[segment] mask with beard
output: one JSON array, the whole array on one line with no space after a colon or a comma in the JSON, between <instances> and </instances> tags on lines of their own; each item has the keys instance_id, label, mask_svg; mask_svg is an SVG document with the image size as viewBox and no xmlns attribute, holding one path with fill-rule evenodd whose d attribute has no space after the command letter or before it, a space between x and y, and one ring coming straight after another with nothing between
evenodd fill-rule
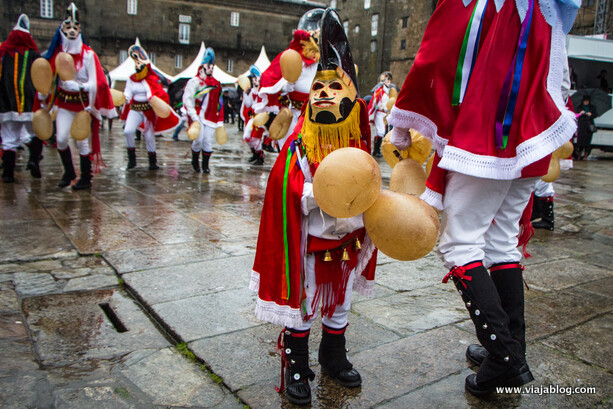
<instances>
[{"instance_id":1,"label":"mask with beard","mask_svg":"<svg viewBox=\"0 0 613 409\"><path fill-rule=\"evenodd\" d=\"M148 56L144 49L140 46L135 44L130 47L128 51L129 56L133 59L135 63L136 71L138 73L144 70L150 63Z\"/></svg>"},{"instance_id":2,"label":"mask with beard","mask_svg":"<svg viewBox=\"0 0 613 409\"><path fill-rule=\"evenodd\" d=\"M76 39L81 33L78 11L74 3L70 3L67 9L67 18L62 22L60 30L64 35L67 39L72 40Z\"/></svg>"},{"instance_id":3,"label":"mask with beard","mask_svg":"<svg viewBox=\"0 0 613 409\"><path fill-rule=\"evenodd\" d=\"M338 68L335 70L328 70L318 71L312 84L309 99L309 116L311 121L323 124L332 124L341 122L346 119L354 107L357 96L357 92L353 83L344 73Z\"/></svg>"}]
</instances>

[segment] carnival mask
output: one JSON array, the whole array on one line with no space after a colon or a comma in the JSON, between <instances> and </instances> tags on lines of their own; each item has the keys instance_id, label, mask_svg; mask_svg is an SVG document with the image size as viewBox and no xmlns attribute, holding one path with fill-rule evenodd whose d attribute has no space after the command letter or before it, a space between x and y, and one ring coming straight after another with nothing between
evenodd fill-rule
<instances>
[{"instance_id":1,"label":"carnival mask","mask_svg":"<svg viewBox=\"0 0 613 409\"><path fill-rule=\"evenodd\" d=\"M61 31L65 37L71 40L75 39L80 35L81 31L80 27L78 11L74 3L70 3L67 9L67 18L62 22L61 27Z\"/></svg>"},{"instance_id":2,"label":"carnival mask","mask_svg":"<svg viewBox=\"0 0 613 409\"><path fill-rule=\"evenodd\" d=\"M204 65L203 63L200 67L199 73L202 78L204 78L204 76L211 77L209 76L213 75L214 68L214 64L210 64L206 63Z\"/></svg>"},{"instance_id":3,"label":"carnival mask","mask_svg":"<svg viewBox=\"0 0 613 409\"><path fill-rule=\"evenodd\" d=\"M333 124L343 121L351 112L354 106L357 96L357 92L353 84L339 67L335 70L330 70L318 71L312 84L309 98L310 118L311 121L323 124ZM347 77L347 81L342 80Z\"/></svg>"},{"instance_id":4,"label":"carnival mask","mask_svg":"<svg viewBox=\"0 0 613 409\"><path fill-rule=\"evenodd\" d=\"M128 51L129 56L134 60L136 69L137 72L141 72L150 62L147 54L141 46L137 45L132 45Z\"/></svg>"}]
</instances>

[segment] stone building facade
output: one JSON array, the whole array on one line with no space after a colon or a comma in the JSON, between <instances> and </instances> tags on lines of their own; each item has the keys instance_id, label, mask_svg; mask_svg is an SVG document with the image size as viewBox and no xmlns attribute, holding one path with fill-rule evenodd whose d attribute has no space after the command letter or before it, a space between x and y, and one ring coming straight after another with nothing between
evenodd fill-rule
<instances>
[{"instance_id":1,"label":"stone building facade","mask_svg":"<svg viewBox=\"0 0 613 409\"><path fill-rule=\"evenodd\" d=\"M156 65L167 74L174 75L186 68L194 59L202 42L215 49L217 66L235 76L245 72L257 58L263 44L270 59L287 47L301 16L310 9L324 6L321 2L294 0L127 0L73 0L79 9L82 28L86 41L98 54L103 65L110 70L119 65L127 56L127 50L137 37ZM0 14L0 38L6 38L20 13L26 13L30 17L32 34L41 51L47 48L55 31L65 16L65 10L71 0L2 0L2 10Z\"/></svg>"}]
</instances>

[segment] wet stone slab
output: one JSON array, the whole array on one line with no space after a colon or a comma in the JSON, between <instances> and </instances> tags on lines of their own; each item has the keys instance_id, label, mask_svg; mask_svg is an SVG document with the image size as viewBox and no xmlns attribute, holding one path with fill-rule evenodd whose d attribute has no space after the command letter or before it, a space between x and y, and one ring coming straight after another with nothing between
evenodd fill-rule
<instances>
[{"instance_id":1,"label":"wet stone slab","mask_svg":"<svg viewBox=\"0 0 613 409\"><path fill-rule=\"evenodd\" d=\"M253 261L251 256L241 256L237 257L226 257L208 261L186 264L179 266L166 267L125 274L122 276L123 280L151 305L190 298L235 289L244 289L248 287L250 278L249 274Z\"/></svg>"},{"instance_id":2,"label":"wet stone slab","mask_svg":"<svg viewBox=\"0 0 613 409\"><path fill-rule=\"evenodd\" d=\"M245 219L219 209L213 210L204 210L189 214L190 217L221 233L225 237L257 237L259 229L259 225Z\"/></svg>"},{"instance_id":3,"label":"wet stone slab","mask_svg":"<svg viewBox=\"0 0 613 409\"><path fill-rule=\"evenodd\" d=\"M20 312L21 310L18 298L10 279L6 281L0 281L0 314Z\"/></svg>"},{"instance_id":4,"label":"wet stone slab","mask_svg":"<svg viewBox=\"0 0 613 409\"><path fill-rule=\"evenodd\" d=\"M243 389L256 383L261 383L265 380L279 381L280 353L276 348L281 326L266 323L262 325L244 330L217 336L193 342L189 344L191 350L199 357L203 359L211 370L223 378L227 386L233 391ZM348 318L349 324L346 334L348 354L350 358L362 351L369 350L378 346L398 340L399 336L390 331L381 328L368 320L351 313ZM312 327L309 338L310 363L313 368L318 365L318 351L321 338L321 320L317 318Z\"/></svg>"},{"instance_id":5,"label":"wet stone slab","mask_svg":"<svg viewBox=\"0 0 613 409\"><path fill-rule=\"evenodd\" d=\"M30 221L10 220L5 219L0 221L0 242L3 244L0 247L0 262L15 261L29 261L35 259L47 258L74 255L74 248L70 242L58 227L52 220L38 220L34 223Z\"/></svg>"},{"instance_id":6,"label":"wet stone slab","mask_svg":"<svg viewBox=\"0 0 613 409\"><path fill-rule=\"evenodd\" d=\"M354 303L352 309L361 315L372 320L382 327L390 329L406 336L411 334L446 325L463 320L468 317L460 297L453 286L440 284L435 286L415 290L382 298L362 301Z\"/></svg>"},{"instance_id":7,"label":"wet stone slab","mask_svg":"<svg viewBox=\"0 0 613 409\"><path fill-rule=\"evenodd\" d=\"M572 259L560 260L535 265L526 270L524 277L529 286L533 287L542 291L546 291L559 290L587 282L613 275L610 269L605 269L586 263Z\"/></svg>"},{"instance_id":8,"label":"wet stone slab","mask_svg":"<svg viewBox=\"0 0 613 409\"><path fill-rule=\"evenodd\" d=\"M255 298L247 287L241 289L224 291L203 296L198 296L170 302L152 305L151 307L160 318L185 342L189 342L200 339L256 326L261 324L254 317Z\"/></svg>"},{"instance_id":9,"label":"wet stone slab","mask_svg":"<svg viewBox=\"0 0 613 409\"><path fill-rule=\"evenodd\" d=\"M607 336L613 333L613 314L609 313L552 336L542 341L545 345L573 356L581 360L601 367L613 373L613 346L607 340ZM594 340L588 345L582 343L578 343L577 340L583 338Z\"/></svg>"},{"instance_id":10,"label":"wet stone slab","mask_svg":"<svg viewBox=\"0 0 613 409\"><path fill-rule=\"evenodd\" d=\"M102 290L93 292L28 298L23 301L23 306L39 358L43 364L52 366L65 364L71 361L118 356L137 349L148 348L161 348L169 345L135 303L118 290ZM100 304L107 304L112 308L123 325L127 328L126 332L120 333L104 313Z\"/></svg>"},{"instance_id":11,"label":"wet stone slab","mask_svg":"<svg viewBox=\"0 0 613 409\"><path fill-rule=\"evenodd\" d=\"M137 271L173 266L175 268L181 268L187 264L206 260L220 258L228 255L206 240L198 242L174 244L134 249L110 251L103 254L105 259L121 274Z\"/></svg>"},{"instance_id":12,"label":"wet stone slab","mask_svg":"<svg viewBox=\"0 0 613 409\"><path fill-rule=\"evenodd\" d=\"M137 356L133 354L127 357L126 361L122 366L121 373L149 397L152 404L168 407L206 407L241 408L242 406L234 396L223 390L221 386L214 382L205 371L199 370L198 366L182 357L179 353L169 348L165 348L146 356Z\"/></svg>"},{"instance_id":13,"label":"wet stone slab","mask_svg":"<svg viewBox=\"0 0 613 409\"><path fill-rule=\"evenodd\" d=\"M316 374L316 379L311 384L313 392L312 408L372 408L379 404L446 377L461 370L467 366L464 356L464 351L469 340L466 333L450 327L432 330L392 342L351 355L351 361L362 375L363 383L360 388L351 389L339 387L335 382L320 374L317 367L312 368ZM273 387L279 383L279 378L249 387L237 393L250 407L265 408L291 407L284 396L276 393Z\"/></svg>"},{"instance_id":14,"label":"wet stone slab","mask_svg":"<svg viewBox=\"0 0 613 409\"><path fill-rule=\"evenodd\" d=\"M415 261L407 262L393 261L377 265L376 274L376 283L398 292L407 291L430 286L440 283L442 278L446 273L442 263L436 256L430 256Z\"/></svg>"}]
</instances>

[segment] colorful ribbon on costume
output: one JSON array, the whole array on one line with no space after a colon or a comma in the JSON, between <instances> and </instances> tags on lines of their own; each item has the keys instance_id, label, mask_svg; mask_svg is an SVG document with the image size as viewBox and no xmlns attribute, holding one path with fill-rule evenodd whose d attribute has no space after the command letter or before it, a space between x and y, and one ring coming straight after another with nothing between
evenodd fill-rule
<instances>
[{"instance_id":1,"label":"colorful ribbon on costume","mask_svg":"<svg viewBox=\"0 0 613 409\"><path fill-rule=\"evenodd\" d=\"M286 163L284 172L282 208L283 218L283 234L284 256L284 262L285 268L284 275L284 279L282 283L282 291L281 298L288 301L290 297L290 268L288 235L287 202L287 196L289 176L290 170L296 162L297 158L295 151L291 151L295 144L290 144L287 153Z\"/></svg>"},{"instance_id":2,"label":"colorful ribbon on costume","mask_svg":"<svg viewBox=\"0 0 613 409\"><path fill-rule=\"evenodd\" d=\"M511 125L516 104L520 85L525 55L532 21L534 0L529 0L527 14L522 23L518 44L514 59L505 79L500 99L497 108L495 126L495 141L497 149L502 149L506 148Z\"/></svg>"},{"instance_id":3,"label":"colorful ribbon on costume","mask_svg":"<svg viewBox=\"0 0 613 409\"><path fill-rule=\"evenodd\" d=\"M466 90L476 59L485 12L489 0L478 0L470 19L464 38L456 71L452 99L452 105L455 106L462 104Z\"/></svg>"}]
</instances>

